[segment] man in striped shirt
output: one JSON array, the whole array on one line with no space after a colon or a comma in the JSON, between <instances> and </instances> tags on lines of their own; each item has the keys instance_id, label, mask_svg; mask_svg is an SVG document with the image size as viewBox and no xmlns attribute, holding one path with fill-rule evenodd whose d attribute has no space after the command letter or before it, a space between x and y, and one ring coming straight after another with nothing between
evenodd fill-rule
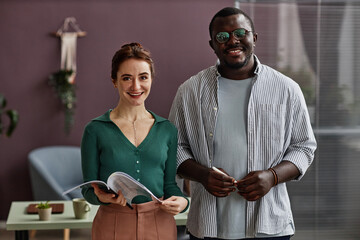
<instances>
[{"instance_id":1,"label":"man in striped shirt","mask_svg":"<svg viewBox=\"0 0 360 240\"><path fill-rule=\"evenodd\" d=\"M316 144L303 95L297 83L273 69L260 63L254 52L257 37L252 20L243 12L236 8L223 8L213 18L209 27L211 39L209 43L218 58L218 64L202 71L188 80L179 87L171 109L169 118L178 127L178 175L191 180L191 204L187 225L191 239L288 239L293 235L295 230L289 197L286 188L286 181L301 179L313 160ZM227 174L223 174L213 168L217 168Z\"/></svg>"}]
</instances>

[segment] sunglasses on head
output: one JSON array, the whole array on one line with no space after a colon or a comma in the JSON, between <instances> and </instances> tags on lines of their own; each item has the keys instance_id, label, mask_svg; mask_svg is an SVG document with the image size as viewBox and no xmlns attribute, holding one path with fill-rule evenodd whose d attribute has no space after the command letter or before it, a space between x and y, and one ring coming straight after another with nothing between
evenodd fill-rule
<instances>
[{"instance_id":1,"label":"sunglasses on head","mask_svg":"<svg viewBox=\"0 0 360 240\"><path fill-rule=\"evenodd\" d=\"M246 35L248 33L253 31L249 31L243 28L238 28L240 29L235 29L234 31L230 32L221 32L217 33L215 37L217 41L217 42L221 43L225 43L230 40L230 36L232 33L234 37L239 40L243 39Z\"/></svg>"}]
</instances>

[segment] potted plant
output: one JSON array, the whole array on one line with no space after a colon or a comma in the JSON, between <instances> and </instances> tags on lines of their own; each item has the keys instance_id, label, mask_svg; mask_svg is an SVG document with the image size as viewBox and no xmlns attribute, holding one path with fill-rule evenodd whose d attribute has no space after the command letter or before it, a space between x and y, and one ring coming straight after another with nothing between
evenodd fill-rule
<instances>
[{"instance_id":1,"label":"potted plant","mask_svg":"<svg viewBox=\"0 0 360 240\"><path fill-rule=\"evenodd\" d=\"M48 201L44 203L40 202L40 203L36 205L37 210L38 208L39 219L45 221L50 220L52 211L52 208Z\"/></svg>"},{"instance_id":2,"label":"potted plant","mask_svg":"<svg viewBox=\"0 0 360 240\"><path fill-rule=\"evenodd\" d=\"M18 122L19 116L17 111L12 109L6 109L7 101L3 94L0 93L0 135L4 133L7 137L10 137L16 127ZM4 125L2 118L3 114L6 114L9 119L9 123L8 125Z\"/></svg>"},{"instance_id":3,"label":"potted plant","mask_svg":"<svg viewBox=\"0 0 360 240\"><path fill-rule=\"evenodd\" d=\"M74 124L74 116L76 105L76 88L74 74L73 70L63 70L65 69L57 71L49 76L49 83L53 88L56 94L61 101L65 115L65 134L69 134L71 129Z\"/></svg>"}]
</instances>

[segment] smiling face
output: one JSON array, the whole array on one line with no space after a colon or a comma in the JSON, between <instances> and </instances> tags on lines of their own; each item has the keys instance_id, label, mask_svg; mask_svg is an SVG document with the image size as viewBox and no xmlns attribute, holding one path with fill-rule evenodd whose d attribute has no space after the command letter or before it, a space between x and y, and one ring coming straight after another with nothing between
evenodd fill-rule
<instances>
[{"instance_id":1,"label":"smiling face","mask_svg":"<svg viewBox=\"0 0 360 240\"><path fill-rule=\"evenodd\" d=\"M230 34L230 38L227 42L223 43L219 43L216 39L216 35L220 32L228 32L230 33L239 28L243 28L249 31L252 31L251 25L247 18L243 15L239 14L236 14L225 17L218 17L214 20L211 38L210 45L219 59L220 63L219 70L221 74L225 77L229 77L229 75L234 75L231 73L240 72L246 75L251 75L253 70L254 64L253 52L254 52L255 43L257 39L257 35L252 32L248 32L245 37L239 40L232 34ZM230 78L236 79L234 76Z\"/></svg>"},{"instance_id":2,"label":"smiling face","mask_svg":"<svg viewBox=\"0 0 360 240\"><path fill-rule=\"evenodd\" d=\"M150 66L146 61L133 58L123 61L119 66L117 74L117 78L112 80L115 88L117 87L120 98L120 104L131 106L140 106L144 105L144 103L150 92L152 81L152 77L151 73Z\"/></svg>"}]
</instances>

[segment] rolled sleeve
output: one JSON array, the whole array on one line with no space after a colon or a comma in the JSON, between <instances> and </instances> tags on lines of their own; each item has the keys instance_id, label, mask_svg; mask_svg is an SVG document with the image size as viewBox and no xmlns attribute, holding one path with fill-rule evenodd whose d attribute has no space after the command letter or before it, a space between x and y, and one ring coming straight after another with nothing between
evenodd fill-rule
<instances>
[{"instance_id":1,"label":"rolled sleeve","mask_svg":"<svg viewBox=\"0 0 360 240\"><path fill-rule=\"evenodd\" d=\"M299 177L293 180L299 180L302 178L314 159L315 150L317 146L316 140L311 126L310 120L305 101L302 94L300 89L298 89L297 97L293 103L292 126L292 135L290 144L285 154L283 159L291 162L297 167L300 172Z\"/></svg>"}]
</instances>

